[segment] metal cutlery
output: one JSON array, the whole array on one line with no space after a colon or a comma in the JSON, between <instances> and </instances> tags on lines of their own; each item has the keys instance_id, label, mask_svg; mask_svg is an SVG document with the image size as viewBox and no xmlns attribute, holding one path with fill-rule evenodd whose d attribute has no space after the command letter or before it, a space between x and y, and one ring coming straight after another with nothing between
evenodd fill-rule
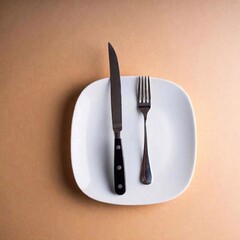
<instances>
[{"instance_id":1,"label":"metal cutlery","mask_svg":"<svg viewBox=\"0 0 240 240\"><path fill-rule=\"evenodd\" d=\"M148 151L147 134L147 129L146 125L147 119L147 115L151 107L151 99L150 82L150 78L145 76L144 78L143 76L138 78L138 107L144 117L144 147L142 164L141 168L140 179L143 184L150 184L152 181L152 176L150 164L149 159Z\"/></svg>"},{"instance_id":2,"label":"metal cutlery","mask_svg":"<svg viewBox=\"0 0 240 240\"><path fill-rule=\"evenodd\" d=\"M126 190L125 181L125 173L123 155L122 149L121 138L120 133L122 129L122 116L121 93L121 83L119 69L118 60L115 51L110 43L108 43L109 56L110 68L110 72L111 94L111 102L112 118L112 122L113 130L115 134L114 153L114 182L115 192L119 195L124 194Z\"/></svg>"}]
</instances>

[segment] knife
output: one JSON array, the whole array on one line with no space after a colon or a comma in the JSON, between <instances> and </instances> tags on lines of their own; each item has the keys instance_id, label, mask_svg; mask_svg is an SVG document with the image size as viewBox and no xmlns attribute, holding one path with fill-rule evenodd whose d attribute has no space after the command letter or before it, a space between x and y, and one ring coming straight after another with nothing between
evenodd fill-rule
<instances>
[{"instance_id":1,"label":"knife","mask_svg":"<svg viewBox=\"0 0 240 240\"><path fill-rule=\"evenodd\" d=\"M111 102L112 118L112 122L113 130L115 134L114 149L114 185L115 191L118 195L122 195L126 192L125 179L125 173L123 155L122 149L121 138L120 133L122 129L122 125L121 92L121 86L119 69L118 60L115 51L110 43L108 43L109 56L110 70L110 74L111 96Z\"/></svg>"}]
</instances>

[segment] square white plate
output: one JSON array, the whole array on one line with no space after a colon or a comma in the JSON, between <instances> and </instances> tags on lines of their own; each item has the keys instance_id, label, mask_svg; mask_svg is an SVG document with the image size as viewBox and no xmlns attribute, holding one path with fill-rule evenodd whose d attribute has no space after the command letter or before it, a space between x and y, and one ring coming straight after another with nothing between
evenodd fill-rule
<instances>
[{"instance_id":1,"label":"square white plate","mask_svg":"<svg viewBox=\"0 0 240 240\"><path fill-rule=\"evenodd\" d=\"M143 115L137 110L137 77L121 77L122 101L122 113L123 129L121 133L125 166L126 188L126 193L120 196L114 193L113 174L114 134L112 128L110 93L110 83L109 78L96 81L85 88L80 95L77 101L73 115L71 137L71 154L74 176L79 187L85 194L94 199L103 202L122 205L143 205L164 202L177 197L187 188L190 183L194 171L196 151L196 136L195 119L192 105L188 96L184 90L177 85L169 81L156 78L151 78L151 96L152 100L151 109L148 114L147 126L148 136L149 157L153 176L153 182L149 185L143 185L140 181L140 171L143 151L144 129Z\"/></svg>"}]
</instances>

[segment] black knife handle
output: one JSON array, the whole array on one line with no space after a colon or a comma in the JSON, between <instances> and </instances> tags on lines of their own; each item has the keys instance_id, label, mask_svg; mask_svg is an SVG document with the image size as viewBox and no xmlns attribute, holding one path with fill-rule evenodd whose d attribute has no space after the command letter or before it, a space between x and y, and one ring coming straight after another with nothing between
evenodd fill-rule
<instances>
[{"instance_id":1,"label":"black knife handle","mask_svg":"<svg viewBox=\"0 0 240 240\"><path fill-rule=\"evenodd\" d=\"M125 173L123 157L122 150L121 138L115 138L114 155L114 177L115 191L118 195L122 195L124 194L126 190L125 183Z\"/></svg>"}]
</instances>

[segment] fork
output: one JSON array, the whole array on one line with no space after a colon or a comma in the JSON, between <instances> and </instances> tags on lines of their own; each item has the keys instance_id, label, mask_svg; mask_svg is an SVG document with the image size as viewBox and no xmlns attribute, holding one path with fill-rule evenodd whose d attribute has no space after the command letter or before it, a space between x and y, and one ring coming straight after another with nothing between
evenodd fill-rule
<instances>
[{"instance_id":1,"label":"fork","mask_svg":"<svg viewBox=\"0 0 240 240\"><path fill-rule=\"evenodd\" d=\"M144 147L142 164L141 169L140 179L143 184L150 184L152 181L152 175L151 170L148 153L147 135L147 131L146 124L148 111L150 110L151 106L151 101L150 82L150 78L145 76L144 78L143 76L138 78L138 107L139 109L142 113L144 117Z\"/></svg>"}]
</instances>

